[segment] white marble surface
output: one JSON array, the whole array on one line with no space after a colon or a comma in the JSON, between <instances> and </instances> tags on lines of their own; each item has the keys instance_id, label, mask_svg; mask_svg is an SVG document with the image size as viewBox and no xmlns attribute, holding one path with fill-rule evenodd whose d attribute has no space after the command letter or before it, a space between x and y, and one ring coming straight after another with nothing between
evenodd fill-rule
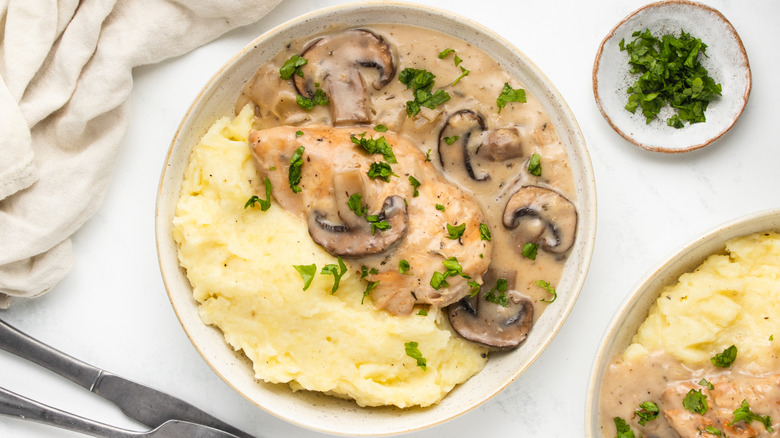
<instances>
[{"instance_id":1,"label":"white marble surface","mask_svg":"<svg viewBox=\"0 0 780 438\"><path fill-rule=\"evenodd\" d=\"M407 435L413 437L471 437L475 436L572 437L584 435L584 414L587 382L593 357L612 313L641 278L684 244L725 221L780 205L780 142L776 133L779 116L780 87L775 84L780 61L776 45L780 38L780 2L768 0L707 0L733 23L746 46L753 73L753 90L744 114L733 129L713 145L688 154L666 155L641 150L619 137L602 118L593 99L591 76L594 57L603 38L617 22L646 2L635 0L602 0L597 3L574 0L495 0L479 3L463 0L427 0L419 2L470 17L500 34L520 48L548 75L572 108L588 143L597 183L599 215L596 246L588 278L571 315L555 339L535 363L507 389L478 408L442 425ZM153 229L155 196L162 164L174 131L199 89L230 56L263 32L304 12L343 2L338 0L283 0L283 4L259 22L233 32L185 56L136 70L130 131L124 141L112 182L99 212L72 238L78 262L69 276L47 295L27 302L18 301L8 310L0 311L0 318L56 347L97 366L177 395L260 437L319 437L319 433L295 427L255 407L224 384L197 354L181 328L169 304L158 270ZM66 381L9 354L0 351L0 386L72 412L121 426L140 428L109 404ZM78 435L35 423L0 416L0 437L66 437Z\"/></svg>"}]
</instances>

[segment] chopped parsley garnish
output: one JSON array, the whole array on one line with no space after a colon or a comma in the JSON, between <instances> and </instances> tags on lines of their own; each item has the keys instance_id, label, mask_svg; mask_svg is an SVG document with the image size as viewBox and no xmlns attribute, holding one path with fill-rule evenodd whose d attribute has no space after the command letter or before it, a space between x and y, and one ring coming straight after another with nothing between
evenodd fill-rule
<instances>
[{"instance_id":1,"label":"chopped parsley garnish","mask_svg":"<svg viewBox=\"0 0 780 438\"><path fill-rule=\"evenodd\" d=\"M326 105L329 103L329 99L325 92L321 88L317 88L312 98L307 97L299 94L296 98L296 101L300 107L307 111L312 110L314 106L319 105Z\"/></svg>"},{"instance_id":2,"label":"chopped parsley garnish","mask_svg":"<svg viewBox=\"0 0 780 438\"><path fill-rule=\"evenodd\" d=\"M457 136L450 136L448 137L444 137L443 139L447 145L451 145L461 137Z\"/></svg>"},{"instance_id":3,"label":"chopped parsley garnish","mask_svg":"<svg viewBox=\"0 0 780 438\"><path fill-rule=\"evenodd\" d=\"M537 253L538 249L538 245L530 242L529 242L525 244L524 243L521 254L527 258L532 259L530 260L535 260Z\"/></svg>"},{"instance_id":4,"label":"chopped parsley garnish","mask_svg":"<svg viewBox=\"0 0 780 438\"><path fill-rule=\"evenodd\" d=\"M404 259L400 259L398 269L401 274L404 274L411 275L406 273L410 270L410 265L408 261Z\"/></svg>"},{"instance_id":5,"label":"chopped parsley garnish","mask_svg":"<svg viewBox=\"0 0 780 438\"><path fill-rule=\"evenodd\" d=\"M366 219L371 225L371 234L373 235L377 229L384 231L391 228L391 225L385 220L380 220L378 215L366 215Z\"/></svg>"},{"instance_id":6,"label":"chopped parsley garnish","mask_svg":"<svg viewBox=\"0 0 780 438\"><path fill-rule=\"evenodd\" d=\"M261 206L261 211L265 211L269 209L271 205L271 195L272 187L271 182L267 176L264 180L264 182L266 193L266 199L264 200L255 195L249 198L244 207L246 209L252 207L257 203Z\"/></svg>"},{"instance_id":7,"label":"chopped parsley garnish","mask_svg":"<svg viewBox=\"0 0 780 438\"><path fill-rule=\"evenodd\" d=\"M414 99L406 102L407 115L411 117L418 114L422 106L433 109L450 99L449 94L442 89L432 92L435 79L435 75L423 69L405 68L399 75L399 79L408 89L412 87Z\"/></svg>"},{"instance_id":8,"label":"chopped parsley garnish","mask_svg":"<svg viewBox=\"0 0 780 438\"><path fill-rule=\"evenodd\" d=\"M466 225L465 223L455 226L451 225L447 222L446 226L448 234L448 238L453 240L457 240L463 235L465 231Z\"/></svg>"},{"instance_id":9,"label":"chopped parsley garnish","mask_svg":"<svg viewBox=\"0 0 780 438\"><path fill-rule=\"evenodd\" d=\"M417 313L417 315L423 316L427 316L428 314L427 310L425 308L421 308Z\"/></svg>"},{"instance_id":10,"label":"chopped parsley garnish","mask_svg":"<svg viewBox=\"0 0 780 438\"><path fill-rule=\"evenodd\" d=\"M684 128L684 122L697 123L706 121L704 114L710 101L716 96L721 95L722 87L709 76L707 70L700 64L699 54L706 55L706 44L682 30L679 38L669 34L656 39L648 29L643 32L637 31L632 34L633 40L627 44L622 39L619 44L620 50L628 53L631 74L640 74L639 78L628 89L628 102L624 108L634 114L640 106L647 123L651 122L667 104L676 109L676 114L667 119L667 125L677 128Z\"/></svg>"},{"instance_id":11,"label":"chopped parsley garnish","mask_svg":"<svg viewBox=\"0 0 780 438\"><path fill-rule=\"evenodd\" d=\"M717 436L721 436L723 435L722 431L717 428L714 426L708 426L702 430L713 435Z\"/></svg>"},{"instance_id":12,"label":"chopped parsley garnish","mask_svg":"<svg viewBox=\"0 0 780 438\"><path fill-rule=\"evenodd\" d=\"M722 368L726 368L733 364L737 356L737 348L734 344L724 350L722 353L717 354L711 358L711 362L716 366Z\"/></svg>"},{"instance_id":13,"label":"chopped parsley garnish","mask_svg":"<svg viewBox=\"0 0 780 438\"><path fill-rule=\"evenodd\" d=\"M683 400L683 405L688 411L699 414L704 415L708 411L709 407L707 402L706 397L701 390L697 390L691 389L687 394Z\"/></svg>"},{"instance_id":14,"label":"chopped parsley garnish","mask_svg":"<svg viewBox=\"0 0 780 438\"><path fill-rule=\"evenodd\" d=\"M431 161L430 157L431 149L428 149L426 153L425 162L429 162Z\"/></svg>"},{"instance_id":15,"label":"chopped parsley garnish","mask_svg":"<svg viewBox=\"0 0 780 438\"><path fill-rule=\"evenodd\" d=\"M639 410L635 411L636 415L640 418L639 423L641 426L645 426L648 422L658 418L659 414L659 409L656 403L647 401L639 405Z\"/></svg>"},{"instance_id":16,"label":"chopped parsley garnish","mask_svg":"<svg viewBox=\"0 0 780 438\"><path fill-rule=\"evenodd\" d=\"M468 284L470 288L470 292L469 297L473 297L477 295L480 292L481 286L479 283L473 280L470 280L466 282Z\"/></svg>"},{"instance_id":17,"label":"chopped parsley garnish","mask_svg":"<svg viewBox=\"0 0 780 438\"><path fill-rule=\"evenodd\" d=\"M449 287L449 283L446 281L447 275L443 273L437 271L434 272L430 281L430 285L436 290Z\"/></svg>"},{"instance_id":18,"label":"chopped parsley garnish","mask_svg":"<svg viewBox=\"0 0 780 438\"><path fill-rule=\"evenodd\" d=\"M297 133L295 134L296 138L300 137L304 135L304 132L299 130L295 132Z\"/></svg>"},{"instance_id":19,"label":"chopped parsley garnish","mask_svg":"<svg viewBox=\"0 0 780 438\"><path fill-rule=\"evenodd\" d=\"M421 367L424 370L426 370L426 359L422 355L418 348L418 342L406 342L405 345L405 349L407 356L411 357L417 361L417 366Z\"/></svg>"},{"instance_id":20,"label":"chopped parsley garnish","mask_svg":"<svg viewBox=\"0 0 780 438\"><path fill-rule=\"evenodd\" d=\"M375 131L380 132L386 132L388 129L385 125L381 124L377 124L374 128Z\"/></svg>"},{"instance_id":21,"label":"chopped parsley garnish","mask_svg":"<svg viewBox=\"0 0 780 438\"><path fill-rule=\"evenodd\" d=\"M363 293L363 296L361 300L361 305L364 304L364 300L379 283L379 281L368 281L366 288Z\"/></svg>"},{"instance_id":22,"label":"chopped parsley garnish","mask_svg":"<svg viewBox=\"0 0 780 438\"><path fill-rule=\"evenodd\" d=\"M455 50L451 48L447 48L442 51L438 54L438 58L441 59L445 59L450 54L454 54ZM460 64L462 60L456 53L454 56L454 63L456 66Z\"/></svg>"},{"instance_id":23,"label":"chopped parsley garnish","mask_svg":"<svg viewBox=\"0 0 780 438\"><path fill-rule=\"evenodd\" d=\"M371 179L376 179L378 178L384 180L385 182L389 182L391 176L399 176L393 173L392 168L387 162L375 162L371 164L371 165L367 174Z\"/></svg>"},{"instance_id":24,"label":"chopped parsley garnish","mask_svg":"<svg viewBox=\"0 0 780 438\"><path fill-rule=\"evenodd\" d=\"M298 185L301 179L301 170L303 163L302 155L305 149L304 146L299 146L293 154L290 160L290 166L288 172L288 179L291 190L292 189L293 193L297 193L301 192L301 188Z\"/></svg>"},{"instance_id":25,"label":"chopped parsley garnish","mask_svg":"<svg viewBox=\"0 0 780 438\"><path fill-rule=\"evenodd\" d=\"M451 48L446 48L438 54L438 58L440 59L444 59L450 54L455 52L455 50Z\"/></svg>"},{"instance_id":26,"label":"chopped parsley garnish","mask_svg":"<svg viewBox=\"0 0 780 438\"><path fill-rule=\"evenodd\" d=\"M463 78L469 75L470 71L470 70L465 69L462 65L461 67L460 65L461 73L455 80L451 85L454 86Z\"/></svg>"},{"instance_id":27,"label":"chopped parsley garnish","mask_svg":"<svg viewBox=\"0 0 780 438\"><path fill-rule=\"evenodd\" d=\"M496 281L496 284L485 296L486 301L494 303L502 306L503 307L509 307L509 300L506 292L508 288L508 284L506 279L500 278Z\"/></svg>"},{"instance_id":28,"label":"chopped parsley garnish","mask_svg":"<svg viewBox=\"0 0 780 438\"><path fill-rule=\"evenodd\" d=\"M712 390L714 389L714 385L710 382L708 381L704 378L703 378L697 383L702 386L706 386L708 389Z\"/></svg>"},{"instance_id":29,"label":"chopped parsley garnish","mask_svg":"<svg viewBox=\"0 0 780 438\"><path fill-rule=\"evenodd\" d=\"M354 212L357 216L362 217L366 215L367 211L367 206L362 205L362 196L359 192L351 195L347 203L350 210Z\"/></svg>"},{"instance_id":30,"label":"chopped parsley garnish","mask_svg":"<svg viewBox=\"0 0 780 438\"><path fill-rule=\"evenodd\" d=\"M533 153L529 161L528 170L532 175L537 176L541 176L542 170L541 164L540 162L541 158L539 154Z\"/></svg>"},{"instance_id":31,"label":"chopped parsley garnish","mask_svg":"<svg viewBox=\"0 0 780 438\"><path fill-rule=\"evenodd\" d=\"M635 436L629 425L622 418L618 417L614 417L614 421L616 426L617 435L616 438L635 438Z\"/></svg>"},{"instance_id":32,"label":"chopped parsley garnish","mask_svg":"<svg viewBox=\"0 0 780 438\"><path fill-rule=\"evenodd\" d=\"M442 263L447 270L444 273L440 272L434 272L430 281L430 285L436 290L449 287L449 283L446 280L446 278L459 275L464 278L468 279L472 278L463 273L462 267L454 256L442 261ZM468 285L471 285L470 281Z\"/></svg>"},{"instance_id":33,"label":"chopped parsley garnish","mask_svg":"<svg viewBox=\"0 0 780 438\"><path fill-rule=\"evenodd\" d=\"M375 268L370 268L370 269L366 266L361 266L361 274L360 278L362 279L368 276L369 275L374 275L378 273L378 270Z\"/></svg>"},{"instance_id":34,"label":"chopped parsley garnish","mask_svg":"<svg viewBox=\"0 0 780 438\"><path fill-rule=\"evenodd\" d=\"M320 274L325 275L334 275L334 284L332 288L332 294L335 294L338 288L341 277L346 273L347 269L341 257L339 255L337 259L338 263L338 266L334 264L328 264L323 267Z\"/></svg>"},{"instance_id":35,"label":"chopped parsley garnish","mask_svg":"<svg viewBox=\"0 0 780 438\"><path fill-rule=\"evenodd\" d=\"M377 229L383 231L391 228L391 225L384 219L380 220L379 215L367 215L367 205L362 205L362 194L356 193L351 195L347 202L348 208L360 217L364 217L371 225L371 234L373 235Z\"/></svg>"},{"instance_id":36,"label":"chopped parsley garnish","mask_svg":"<svg viewBox=\"0 0 780 438\"><path fill-rule=\"evenodd\" d=\"M466 69L462 66L460 66L461 74L451 85L454 86L464 77L469 75L470 71ZM447 48L438 54L439 59L443 59L447 57L450 53L455 53L455 49ZM454 62L455 66L459 66L462 60L456 53L454 56Z\"/></svg>"},{"instance_id":37,"label":"chopped parsley garnish","mask_svg":"<svg viewBox=\"0 0 780 438\"><path fill-rule=\"evenodd\" d=\"M413 188L413 197L415 197L419 196L419 193L418 188L419 188L421 184L415 177L410 175L408 179Z\"/></svg>"},{"instance_id":38,"label":"chopped parsley garnish","mask_svg":"<svg viewBox=\"0 0 780 438\"><path fill-rule=\"evenodd\" d=\"M481 223L479 227L480 233L480 240L491 241L492 237L491 232L487 224Z\"/></svg>"},{"instance_id":39,"label":"chopped parsley garnish","mask_svg":"<svg viewBox=\"0 0 780 438\"><path fill-rule=\"evenodd\" d=\"M462 267L458 261L456 257L453 256L443 261L442 263L447 269L447 275L449 276L458 275L462 275Z\"/></svg>"},{"instance_id":40,"label":"chopped parsley garnish","mask_svg":"<svg viewBox=\"0 0 780 438\"><path fill-rule=\"evenodd\" d=\"M360 137L353 135L351 137L352 144L353 143L360 146L370 154L382 154L385 160L389 163L398 163L393 152L392 147L386 140L384 136L379 137L375 139L366 138L361 135Z\"/></svg>"},{"instance_id":41,"label":"chopped parsley garnish","mask_svg":"<svg viewBox=\"0 0 780 438\"><path fill-rule=\"evenodd\" d=\"M756 414L751 411L748 403L744 398L739 408L733 412L734 420L728 424L730 426L743 419L747 424L755 420L763 424L767 432L773 432L773 428L771 427L772 421L770 415L761 416Z\"/></svg>"},{"instance_id":42,"label":"chopped parsley garnish","mask_svg":"<svg viewBox=\"0 0 780 438\"><path fill-rule=\"evenodd\" d=\"M499 114L504 107L505 107L508 102L519 102L523 103L526 102L526 94L524 89L514 89L507 83L505 83L503 88L496 101L498 108Z\"/></svg>"},{"instance_id":43,"label":"chopped parsley garnish","mask_svg":"<svg viewBox=\"0 0 780 438\"><path fill-rule=\"evenodd\" d=\"M250 207L255 207L253 206L257 203L261 203L264 201L255 195L252 195L247 201L244 206L244 210ZM261 205L261 210L262 208L262 203Z\"/></svg>"},{"instance_id":44,"label":"chopped parsley garnish","mask_svg":"<svg viewBox=\"0 0 780 438\"><path fill-rule=\"evenodd\" d=\"M304 58L297 54L290 57L283 65L280 69L280 74L281 78L286 80L291 78L295 74L301 77L305 77L301 69L302 66L307 64L308 60Z\"/></svg>"},{"instance_id":45,"label":"chopped parsley garnish","mask_svg":"<svg viewBox=\"0 0 780 438\"><path fill-rule=\"evenodd\" d=\"M554 287L552 287L550 283L546 281L542 280L538 280L534 283L538 286L545 289L551 294L552 294L552 298L549 300L542 299L540 301L548 303L553 303L557 298L557 293Z\"/></svg>"},{"instance_id":46,"label":"chopped parsley garnish","mask_svg":"<svg viewBox=\"0 0 780 438\"><path fill-rule=\"evenodd\" d=\"M309 287L315 275L316 271L316 264L309 265L292 265L300 275L304 281L303 288L304 291Z\"/></svg>"},{"instance_id":47,"label":"chopped parsley garnish","mask_svg":"<svg viewBox=\"0 0 780 438\"><path fill-rule=\"evenodd\" d=\"M439 203L435 204L435 208L440 211L445 211L445 207L441 204L437 204Z\"/></svg>"}]
</instances>

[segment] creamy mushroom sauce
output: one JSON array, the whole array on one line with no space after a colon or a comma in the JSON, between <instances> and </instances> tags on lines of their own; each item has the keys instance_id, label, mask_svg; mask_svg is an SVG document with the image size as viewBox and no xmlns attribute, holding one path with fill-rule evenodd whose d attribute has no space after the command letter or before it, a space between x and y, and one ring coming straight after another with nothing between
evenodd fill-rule
<instances>
[{"instance_id":1,"label":"creamy mushroom sauce","mask_svg":"<svg viewBox=\"0 0 780 438\"><path fill-rule=\"evenodd\" d=\"M351 125L355 134L366 132L367 137L376 138L384 134L373 130L376 125L383 124L393 133L405 137L424 154L428 154L433 167L475 199L481 207L492 234L492 253L490 269L499 272L516 272L516 278L507 279L517 292L533 301L535 321L549 304L542 301L552 299L550 292L534 284L538 280L548 281L553 287L557 286L569 251L556 254L540 246L535 261L524 257L520 253L524 242L518 243L514 237L514 232L503 225L502 218L507 201L520 187L531 185L549 188L576 205L574 181L565 150L547 113L538 100L526 89L527 103L509 103L500 112L495 101L506 82L513 88L525 88L487 54L462 40L428 29L404 25L375 24L366 28L390 45L395 64L394 75L387 84L378 89L370 85L380 81L380 72L370 67L361 67L360 72L367 92L370 122ZM310 111L303 111L296 102L297 93L294 81L280 78L279 68L293 55L302 53L322 36L290 41L286 49L262 66L243 89L236 105L237 114L246 104L255 104L256 130L283 126L314 127L335 125L330 106L316 106ZM484 181L475 181L464 172L463 163L448 163L439 156L440 136L450 116L462 110L470 110L482 116L487 130L471 136L468 147L472 166L477 174L488 173L491 177ZM405 103L413 98L412 93L398 78L399 72L408 67L427 70L436 75L433 91L444 88L452 98L434 109L423 107L417 116L408 117ZM495 160L497 154L503 158L501 151L478 150L479 143L487 143L490 133L499 128L516 129L515 134L523 143L518 157ZM533 153L541 155L542 175L537 177L528 172L528 162ZM453 49L462 62L457 67L452 54L441 60L437 55L445 49ZM344 258L354 266L367 265L363 260ZM452 85L462 73L461 66L471 72ZM448 145L442 144L441 148L462 148L459 144ZM440 263L430 271L443 269ZM341 121L338 126L351 126ZM333 29L332 35L342 29Z\"/></svg>"},{"instance_id":2,"label":"creamy mushroom sauce","mask_svg":"<svg viewBox=\"0 0 780 438\"><path fill-rule=\"evenodd\" d=\"M776 427L780 416L780 376L777 365L767 368L750 363L741 365L736 363L726 370L710 365L699 367L686 366L666 352L656 351L633 361L623 360L621 356L613 358L604 376L600 394L600 427L604 438L617 436L613 417L621 417L637 432L648 438L679 437L716 437L716 435L698 431L713 424L728 437L780 437L780 429L769 434L760 423L754 422L747 426L742 422L727 426L733 418L733 412L744 398L748 399L752 411L764 415L770 415ZM707 397L709 412L707 417L691 414L682 407L682 400L690 389L701 390ZM656 401L664 412L640 429L634 412L646 401ZM714 389L710 390L699 383L703 378L713 384ZM716 418L721 424L708 423L707 418Z\"/></svg>"}]
</instances>

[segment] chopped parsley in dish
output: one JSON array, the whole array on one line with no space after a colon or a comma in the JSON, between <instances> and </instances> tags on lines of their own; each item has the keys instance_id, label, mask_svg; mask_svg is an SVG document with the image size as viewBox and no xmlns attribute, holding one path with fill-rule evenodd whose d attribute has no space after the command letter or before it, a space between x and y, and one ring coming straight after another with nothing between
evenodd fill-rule
<instances>
[{"instance_id":1,"label":"chopped parsley in dish","mask_svg":"<svg viewBox=\"0 0 780 438\"><path fill-rule=\"evenodd\" d=\"M649 29L637 31L632 34L633 40L627 44L624 39L619 42L619 50L628 52L629 58L630 72L639 76L627 91L629 97L625 108L634 114L639 107L649 124L667 104L677 112L667 119L667 125L680 129L685 126L684 122L699 123L706 121L705 112L711 100L722 94L722 86L709 76L708 71L701 65L700 55L706 56L706 44L682 30L679 37L669 34L664 35L659 38L653 36Z\"/></svg>"}]
</instances>

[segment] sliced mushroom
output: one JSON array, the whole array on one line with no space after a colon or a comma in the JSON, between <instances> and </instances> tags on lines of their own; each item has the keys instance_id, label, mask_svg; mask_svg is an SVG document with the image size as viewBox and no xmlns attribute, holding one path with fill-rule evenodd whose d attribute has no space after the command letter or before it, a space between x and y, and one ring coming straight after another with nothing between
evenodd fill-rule
<instances>
[{"instance_id":1,"label":"sliced mushroom","mask_svg":"<svg viewBox=\"0 0 780 438\"><path fill-rule=\"evenodd\" d=\"M466 339L500 349L509 349L517 347L527 338L533 323L534 307L530 299L522 295L514 289L514 285L516 273L512 271L501 274L491 270L484 275L484 283L478 295L473 297L468 297L448 307L448 314L450 323L455 331ZM506 306L489 301L485 298L494 286L499 277L507 280L507 289L508 305Z\"/></svg>"},{"instance_id":2,"label":"sliced mushroom","mask_svg":"<svg viewBox=\"0 0 780 438\"><path fill-rule=\"evenodd\" d=\"M479 154L484 156L493 161L502 161L523 156L523 142L516 126L511 128L501 128L490 131L486 142L479 148Z\"/></svg>"},{"instance_id":3,"label":"sliced mushroom","mask_svg":"<svg viewBox=\"0 0 780 438\"><path fill-rule=\"evenodd\" d=\"M318 86L322 87L329 97L334 124L369 123L371 119L371 113L364 81L359 69L363 67L374 68L380 73L372 85L378 90L391 81L395 73L394 57L390 46L382 38L367 30L354 29L320 38L300 54L309 61L302 67L303 77L294 74L294 84L299 94L312 98Z\"/></svg>"},{"instance_id":4,"label":"sliced mushroom","mask_svg":"<svg viewBox=\"0 0 780 438\"><path fill-rule=\"evenodd\" d=\"M457 111L448 117L439 134L439 141L438 148L441 167L449 172L455 172L463 166L469 177L476 181L486 181L490 176L485 172L475 173L472 163L472 150L478 149L482 141L481 137L486 128L486 123L481 115L471 110L466 109Z\"/></svg>"},{"instance_id":5,"label":"sliced mushroom","mask_svg":"<svg viewBox=\"0 0 780 438\"><path fill-rule=\"evenodd\" d=\"M352 227L345 224L331 221L326 212L316 210L310 213L308 227L310 235L315 242L322 246L330 253L334 255L351 256L364 256L384 252L405 236L408 228L408 213L403 199L399 196L390 196L384 200L382 209L376 214L379 221L385 220L390 224L390 228L383 230L376 229L372 232L371 224L365 220L357 227Z\"/></svg>"},{"instance_id":6,"label":"sliced mushroom","mask_svg":"<svg viewBox=\"0 0 780 438\"><path fill-rule=\"evenodd\" d=\"M363 203L369 198L366 192L366 187L363 176L365 174L356 169L338 173L333 177L333 186L338 215L342 222L351 229L356 229L366 225L366 219L358 215L348 207L350 197L355 194L359 194Z\"/></svg>"},{"instance_id":7,"label":"sliced mushroom","mask_svg":"<svg viewBox=\"0 0 780 438\"><path fill-rule=\"evenodd\" d=\"M510 197L506 205L503 216L503 223L506 228L515 230L515 238L520 248L528 242L538 244L547 251L554 253L563 253L570 249L574 242L577 223L577 212L574 204L561 194L553 190L538 186L523 186Z\"/></svg>"}]
</instances>

